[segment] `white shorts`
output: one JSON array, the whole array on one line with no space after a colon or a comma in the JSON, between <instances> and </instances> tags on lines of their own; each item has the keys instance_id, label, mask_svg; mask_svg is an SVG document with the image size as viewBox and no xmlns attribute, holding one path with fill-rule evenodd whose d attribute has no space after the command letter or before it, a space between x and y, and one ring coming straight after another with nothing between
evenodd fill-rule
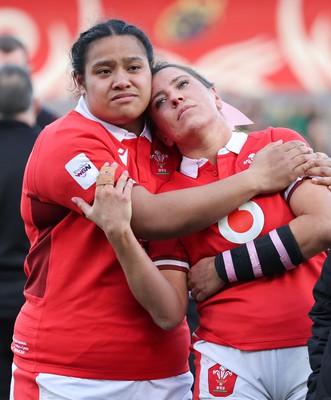
<instances>
[{"instance_id":1,"label":"white shorts","mask_svg":"<svg viewBox=\"0 0 331 400\"><path fill-rule=\"evenodd\" d=\"M148 381L120 381L104 380L86 379L70 377L45 373L31 373L23 370L13 365L13 375L11 389L10 400L150 400L192 400L192 394L191 389L193 382L193 378L190 372L180 375L163 379L152 380Z\"/></svg>"},{"instance_id":2,"label":"white shorts","mask_svg":"<svg viewBox=\"0 0 331 400\"><path fill-rule=\"evenodd\" d=\"M196 369L194 392L193 400L212 399L226 397L233 400L305 400L307 389L307 379L311 372L308 356L307 346L261 351L241 351L235 348L222 346L198 340L194 345L194 350Z\"/></svg>"}]
</instances>

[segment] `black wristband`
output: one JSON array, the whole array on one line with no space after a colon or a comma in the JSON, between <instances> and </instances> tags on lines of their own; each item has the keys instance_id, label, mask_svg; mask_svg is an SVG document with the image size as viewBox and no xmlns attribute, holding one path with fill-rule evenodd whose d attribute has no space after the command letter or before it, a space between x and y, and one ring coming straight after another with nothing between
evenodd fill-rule
<instances>
[{"instance_id":1,"label":"black wristband","mask_svg":"<svg viewBox=\"0 0 331 400\"><path fill-rule=\"evenodd\" d=\"M215 267L219 276L224 282L247 281L255 279L264 276L271 276L276 273L285 271L291 269L300 264L305 260L300 250L295 238L288 225L276 229L271 232L243 245L241 245L233 249L218 254L215 259Z\"/></svg>"}]
</instances>

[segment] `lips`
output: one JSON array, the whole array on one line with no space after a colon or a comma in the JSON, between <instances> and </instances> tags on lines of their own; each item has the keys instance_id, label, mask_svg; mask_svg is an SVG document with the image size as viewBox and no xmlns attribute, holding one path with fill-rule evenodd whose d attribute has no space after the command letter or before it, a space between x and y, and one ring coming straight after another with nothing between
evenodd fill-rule
<instances>
[{"instance_id":1,"label":"lips","mask_svg":"<svg viewBox=\"0 0 331 400\"><path fill-rule=\"evenodd\" d=\"M128 99L134 97L136 97L136 95L132 93L120 93L116 95L111 98L112 102L113 101L124 99Z\"/></svg>"},{"instance_id":2,"label":"lips","mask_svg":"<svg viewBox=\"0 0 331 400\"><path fill-rule=\"evenodd\" d=\"M194 107L193 105L187 105L183 107L179 110L177 118L178 121L180 119L182 114L187 110Z\"/></svg>"}]
</instances>

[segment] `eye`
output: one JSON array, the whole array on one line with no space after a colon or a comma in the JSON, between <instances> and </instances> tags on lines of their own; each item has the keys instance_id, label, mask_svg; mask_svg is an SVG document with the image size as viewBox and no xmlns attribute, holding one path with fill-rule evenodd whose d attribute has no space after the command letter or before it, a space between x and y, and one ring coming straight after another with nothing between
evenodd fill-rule
<instances>
[{"instance_id":1,"label":"eye","mask_svg":"<svg viewBox=\"0 0 331 400\"><path fill-rule=\"evenodd\" d=\"M139 65L133 65L129 67L128 70L131 71L136 71L141 69L143 68Z\"/></svg>"},{"instance_id":2,"label":"eye","mask_svg":"<svg viewBox=\"0 0 331 400\"><path fill-rule=\"evenodd\" d=\"M107 75L111 73L112 71L108 68L105 68L101 69L97 71L97 75Z\"/></svg>"},{"instance_id":3,"label":"eye","mask_svg":"<svg viewBox=\"0 0 331 400\"><path fill-rule=\"evenodd\" d=\"M179 81L177 85L178 90L179 89L184 88L189 84L189 80L188 79L184 79L180 81Z\"/></svg>"},{"instance_id":4,"label":"eye","mask_svg":"<svg viewBox=\"0 0 331 400\"><path fill-rule=\"evenodd\" d=\"M157 99L154 104L155 104L155 108L158 109L160 108L162 104L166 101L166 97L162 97L158 99Z\"/></svg>"}]
</instances>

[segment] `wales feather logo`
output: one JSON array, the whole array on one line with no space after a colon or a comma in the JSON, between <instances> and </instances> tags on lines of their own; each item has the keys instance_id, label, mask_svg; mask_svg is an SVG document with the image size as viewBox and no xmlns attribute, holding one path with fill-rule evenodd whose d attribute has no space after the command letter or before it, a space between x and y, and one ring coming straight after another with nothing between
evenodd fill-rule
<instances>
[{"instance_id":1,"label":"wales feather logo","mask_svg":"<svg viewBox=\"0 0 331 400\"><path fill-rule=\"evenodd\" d=\"M158 168L157 170L157 174L169 174L169 173L165 167L166 161L166 160L168 157L168 155L161 152L162 151L156 150L150 157L155 160L156 164Z\"/></svg>"},{"instance_id":2,"label":"wales feather logo","mask_svg":"<svg viewBox=\"0 0 331 400\"><path fill-rule=\"evenodd\" d=\"M217 364L208 369L208 381L209 393L216 397L226 397L233 393L234 388L237 378L236 374L220 364Z\"/></svg>"}]
</instances>

